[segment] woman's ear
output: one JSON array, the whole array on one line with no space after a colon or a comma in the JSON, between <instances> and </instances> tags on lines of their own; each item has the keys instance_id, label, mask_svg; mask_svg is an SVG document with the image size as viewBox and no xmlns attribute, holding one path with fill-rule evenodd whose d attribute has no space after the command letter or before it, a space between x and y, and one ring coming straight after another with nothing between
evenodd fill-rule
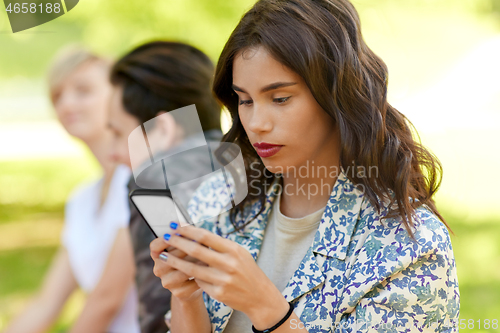
<instances>
[{"instance_id":1,"label":"woman's ear","mask_svg":"<svg viewBox=\"0 0 500 333\"><path fill-rule=\"evenodd\" d=\"M159 111L156 116L155 121L156 122L155 127L165 136L169 136L175 134L176 129L177 125L175 120L173 116L169 113L164 111Z\"/></svg>"},{"instance_id":2,"label":"woman's ear","mask_svg":"<svg viewBox=\"0 0 500 333\"><path fill-rule=\"evenodd\" d=\"M155 118L155 121L153 133L148 134L149 139L149 143L152 150L156 152L170 149L170 148L176 144L177 139L178 135L177 130L178 126L173 116L169 113L164 111L160 111ZM151 139L152 139L156 142L153 143Z\"/></svg>"}]
</instances>

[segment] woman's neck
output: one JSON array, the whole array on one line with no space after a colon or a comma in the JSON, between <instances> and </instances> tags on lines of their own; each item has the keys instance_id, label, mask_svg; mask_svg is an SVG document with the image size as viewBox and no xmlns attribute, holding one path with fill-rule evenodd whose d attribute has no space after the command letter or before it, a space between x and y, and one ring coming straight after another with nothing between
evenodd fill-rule
<instances>
[{"instance_id":1,"label":"woman's neck","mask_svg":"<svg viewBox=\"0 0 500 333\"><path fill-rule=\"evenodd\" d=\"M314 156L309 160L292 172L283 175L283 191L281 196L280 209L283 215L293 218L298 218L303 217L318 210L326 205L340 172L340 149L339 144L340 140L334 140L324 145L329 149L323 149L318 156Z\"/></svg>"},{"instance_id":2,"label":"woman's neck","mask_svg":"<svg viewBox=\"0 0 500 333\"><path fill-rule=\"evenodd\" d=\"M110 159L109 151L112 139L111 134L104 130L101 134L90 139L84 141L91 151L95 157L99 164L103 172L103 184L100 196L100 208L105 203L111 181L117 164Z\"/></svg>"},{"instance_id":3,"label":"woman's neck","mask_svg":"<svg viewBox=\"0 0 500 333\"><path fill-rule=\"evenodd\" d=\"M305 178L297 176L295 177L286 175L283 180L283 192L281 196L280 210L283 215L293 218L300 218L312 213L325 206L330 196L338 176L330 177L311 177ZM329 173L337 173L328 166L325 166ZM308 172L312 172L310 168Z\"/></svg>"}]
</instances>

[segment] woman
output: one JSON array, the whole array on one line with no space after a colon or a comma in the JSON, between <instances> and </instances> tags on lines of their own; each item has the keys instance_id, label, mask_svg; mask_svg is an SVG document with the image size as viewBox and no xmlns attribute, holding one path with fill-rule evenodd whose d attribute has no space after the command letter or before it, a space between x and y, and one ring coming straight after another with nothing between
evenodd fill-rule
<instances>
[{"instance_id":1,"label":"woman","mask_svg":"<svg viewBox=\"0 0 500 333\"><path fill-rule=\"evenodd\" d=\"M155 262L155 273L172 293L172 332L374 332L455 331L459 312L459 295L454 258L447 227L432 198L439 185L440 164L429 152L413 139L408 120L387 102L387 67L363 42L357 11L347 0L260 0L246 13L228 40L219 60L214 81L214 94L232 114L233 125L222 141L239 143L246 163L249 194L242 203L217 217L217 211L225 206L224 198L230 196L223 177L215 177L202 184L191 201L190 210L194 221L202 221L202 228L171 226L172 232L151 243L151 255ZM161 252L169 246L177 248L169 253Z\"/></svg>"},{"instance_id":2,"label":"woman","mask_svg":"<svg viewBox=\"0 0 500 333\"><path fill-rule=\"evenodd\" d=\"M107 127L107 110L111 89L108 77L110 63L82 49L71 47L60 53L49 71L50 94L58 119L69 134L83 141L94 155L102 170L103 176L97 181L80 186L72 193L65 209L65 223L62 235L62 245L55 257L39 293L28 307L16 319L4 333L24 333L47 332L58 316L70 294L78 287L82 288L88 295L84 308L70 332L100 332L135 333L139 332L136 294L133 281L135 271L128 227L129 216L127 184L131 171L123 165L117 165L110 159L112 136Z\"/></svg>"}]
</instances>

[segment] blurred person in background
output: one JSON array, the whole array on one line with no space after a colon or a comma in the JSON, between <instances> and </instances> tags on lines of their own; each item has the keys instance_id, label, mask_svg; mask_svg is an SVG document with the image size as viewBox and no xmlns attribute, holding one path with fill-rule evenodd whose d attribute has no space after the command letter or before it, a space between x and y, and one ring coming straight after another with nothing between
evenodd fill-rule
<instances>
[{"instance_id":1,"label":"blurred person in background","mask_svg":"<svg viewBox=\"0 0 500 333\"><path fill-rule=\"evenodd\" d=\"M94 155L102 170L102 176L99 180L81 185L72 192L65 208L65 222L61 238L62 244L53 261L40 290L29 306L7 328L3 333L24 333L47 332L54 323L72 292L80 286L88 295L83 310L69 332L98 332L135 333L140 332L137 315L137 296L133 278L135 274L131 241L127 228L129 219L127 182L130 176L130 170L127 166L119 165L110 159L109 149L112 142L112 134L107 127L107 110L112 89L108 79L110 62L76 46L72 46L60 51L48 72L51 99L59 121L69 134L83 141Z\"/></svg>"},{"instance_id":2,"label":"blurred person in background","mask_svg":"<svg viewBox=\"0 0 500 333\"><path fill-rule=\"evenodd\" d=\"M211 89L214 72L214 66L210 59L201 51L192 46L183 43L167 41L155 41L141 45L122 57L111 69L111 81L115 89L111 99L109 125L115 135L114 158L117 162L131 166L128 141L130 133L142 124L154 119L154 127L148 130L149 144L154 141L159 151L167 151L171 154L203 145L199 136L193 135L190 124L176 116L171 116L168 112L194 104L199 118L206 141L220 141L222 134L220 127L221 108L212 95ZM155 237L133 205L131 209L130 231L134 250L136 269L136 284L138 289L140 326L143 333L163 333L167 330L171 296L169 291L163 288L160 280L153 273L154 263L150 256L149 244ZM184 157L171 172L180 177L187 174L193 179L205 175L206 156L195 152ZM155 188L166 187L165 180L161 168L151 168L141 172L139 185L132 176L128 185L130 190L142 187ZM169 177L169 183L179 180L177 176ZM149 164L149 156L146 151L143 159ZM194 192L195 188L185 190Z\"/></svg>"}]
</instances>

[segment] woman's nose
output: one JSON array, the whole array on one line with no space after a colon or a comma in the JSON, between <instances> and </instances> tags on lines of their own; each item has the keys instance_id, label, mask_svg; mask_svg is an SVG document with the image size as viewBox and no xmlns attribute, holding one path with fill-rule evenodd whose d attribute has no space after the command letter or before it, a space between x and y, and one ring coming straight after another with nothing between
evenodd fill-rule
<instances>
[{"instance_id":1,"label":"woman's nose","mask_svg":"<svg viewBox=\"0 0 500 333\"><path fill-rule=\"evenodd\" d=\"M251 131L255 133L264 132L268 132L272 130L273 126L272 119L269 110L264 105L260 105L255 103L249 119L248 126L247 128Z\"/></svg>"},{"instance_id":2,"label":"woman's nose","mask_svg":"<svg viewBox=\"0 0 500 333\"><path fill-rule=\"evenodd\" d=\"M61 95L58 99L55 104L55 109L58 114L65 114L69 112L71 112L72 107L72 103L71 98L67 95L69 94L61 94Z\"/></svg>"}]
</instances>

